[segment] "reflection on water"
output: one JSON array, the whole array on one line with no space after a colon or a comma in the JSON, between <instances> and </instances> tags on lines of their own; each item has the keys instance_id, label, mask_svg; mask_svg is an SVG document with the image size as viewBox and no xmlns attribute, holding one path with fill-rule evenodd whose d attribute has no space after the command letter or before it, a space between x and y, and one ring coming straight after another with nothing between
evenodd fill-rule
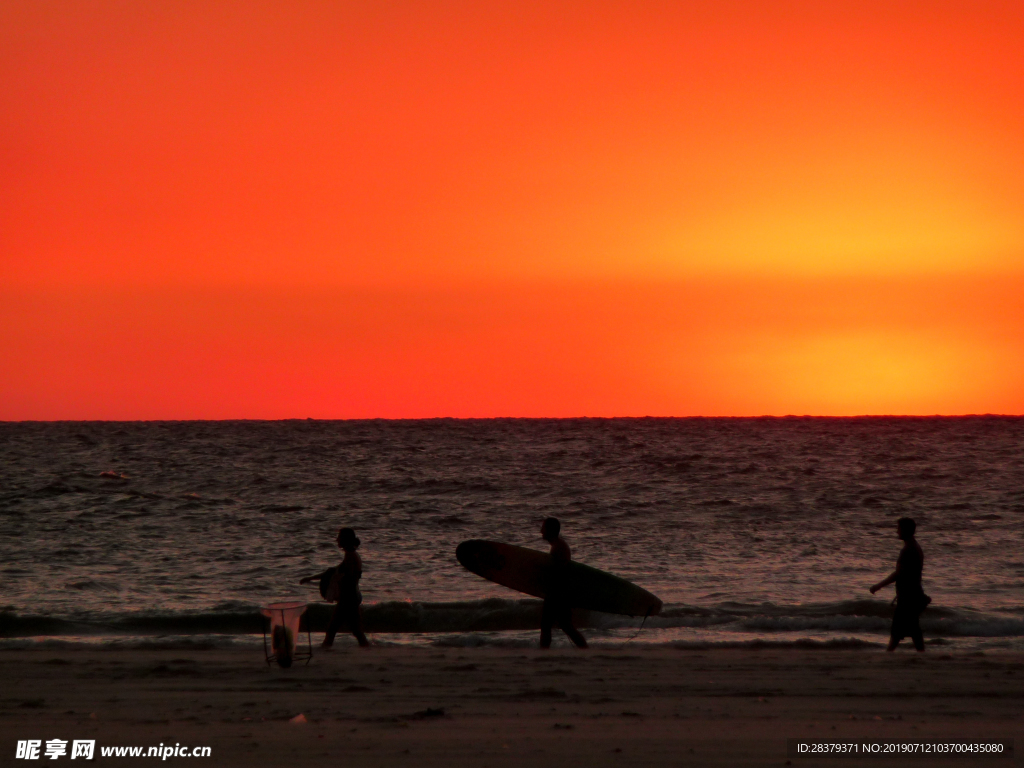
<instances>
[{"instance_id":1,"label":"reflection on water","mask_svg":"<svg viewBox=\"0 0 1024 768\"><path fill-rule=\"evenodd\" d=\"M46 620L90 621L103 625L152 616L158 632L160 616L194 617L194 632L223 619L235 633L255 607L284 595L304 594L296 579L338 562L334 536L343 523L359 530L365 574L361 585L367 604L465 602L494 598L515 601L516 595L464 571L454 559L455 546L466 538L489 538L543 549L536 533L540 518L558 516L577 559L627 577L659 595L671 609L726 611L729 604L780 606L799 626L767 610L754 611L760 624L647 627L665 638L685 640L694 632L774 637L790 632L879 638L874 627L840 626L844 604L872 602L866 588L891 570L900 546L893 529L898 516L915 516L925 556L925 589L966 628L974 610L981 635L1000 622L1010 636L1024 614L1024 418L687 419L292 422L81 423L0 424L0 552L7 612L0 619L1 632L34 616L40 622L31 634L47 634ZM815 605L832 606L831 624L816 626L807 612ZM884 623L869 606L853 617Z\"/></svg>"}]
</instances>

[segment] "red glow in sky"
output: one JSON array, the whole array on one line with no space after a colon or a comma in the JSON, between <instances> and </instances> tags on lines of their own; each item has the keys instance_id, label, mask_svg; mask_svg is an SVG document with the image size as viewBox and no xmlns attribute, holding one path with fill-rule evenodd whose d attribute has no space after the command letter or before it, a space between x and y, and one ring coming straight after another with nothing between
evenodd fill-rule
<instances>
[{"instance_id":1,"label":"red glow in sky","mask_svg":"<svg viewBox=\"0 0 1024 768\"><path fill-rule=\"evenodd\" d=\"M0 419L703 415L1024 412L1024 45L1024 6L1016 2L930 2L534 3L4 3L0 9Z\"/></svg>"}]
</instances>

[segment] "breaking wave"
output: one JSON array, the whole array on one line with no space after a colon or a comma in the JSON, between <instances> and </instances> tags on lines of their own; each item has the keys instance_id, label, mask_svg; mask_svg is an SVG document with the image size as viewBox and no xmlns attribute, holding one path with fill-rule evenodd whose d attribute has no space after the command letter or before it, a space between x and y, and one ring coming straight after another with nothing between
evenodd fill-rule
<instances>
[{"instance_id":1,"label":"breaking wave","mask_svg":"<svg viewBox=\"0 0 1024 768\"><path fill-rule=\"evenodd\" d=\"M711 606L667 605L661 615L649 617L643 625L645 631L690 629L713 633L725 643L732 634L754 635L769 643L773 636L800 632L834 636L888 634L892 608L888 602L873 600L854 600L837 602L787 605L726 602ZM226 603L205 611L152 611L52 616L21 614L9 609L0 611L0 638L83 636L134 636L245 635L262 634L265 620L256 604ZM531 599L515 600L496 598L472 601L440 602L391 601L363 605L363 613L366 632L392 634L423 633L453 635L537 630L540 624L542 602ZM922 616L922 627L927 637L1024 638L1024 618L1019 610L991 613L932 605ZM579 627L608 632L640 629L642 619L578 610L574 619ZM333 606L312 602L305 617L312 632L325 630Z\"/></svg>"}]
</instances>

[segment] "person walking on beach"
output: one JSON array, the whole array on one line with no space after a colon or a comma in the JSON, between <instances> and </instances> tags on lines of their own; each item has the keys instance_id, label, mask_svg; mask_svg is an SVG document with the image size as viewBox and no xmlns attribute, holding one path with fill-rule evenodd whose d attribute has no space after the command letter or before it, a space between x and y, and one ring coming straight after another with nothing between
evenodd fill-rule
<instances>
[{"instance_id":1,"label":"person walking on beach","mask_svg":"<svg viewBox=\"0 0 1024 768\"><path fill-rule=\"evenodd\" d=\"M337 632L343 624L347 624L349 629L361 647L369 647L369 643L363 632L360 607L362 596L357 586L362 575L362 560L356 551L361 543L352 528L344 527L338 531L337 546L344 551L344 558L337 568L328 570L318 575L306 577L300 580L300 585L330 577L330 581L324 597L330 601L337 600L336 606L329 624L322 644L322 648L331 648Z\"/></svg>"},{"instance_id":2,"label":"person walking on beach","mask_svg":"<svg viewBox=\"0 0 1024 768\"><path fill-rule=\"evenodd\" d=\"M897 535L905 543L897 561L896 570L887 577L870 588L872 594L894 582L896 587L896 598L890 638L887 651L893 651L904 637L910 636L918 653L925 650L919 617L932 599L923 593L922 576L924 559L923 552L915 538L916 524L913 519L905 517L897 521Z\"/></svg>"},{"instance_id":3,"label":"person walking on beach","mask_svg":"<svg viewBox=\"0 0 1024 768\"><path fill-rule=\"evenodd\" d=\"M569 546L560 535L560 523L557 518L549 517L544 520L541 529L541 536L549 543L552 562L542 613L540 647L544 649L550 648L553 623L557 622L572 642L579 648L587 648L586 638L573 626L571 612L572 607L567 600L566 591L567 568L571 560L571 551Z\"/></svg>"}]
</instances>

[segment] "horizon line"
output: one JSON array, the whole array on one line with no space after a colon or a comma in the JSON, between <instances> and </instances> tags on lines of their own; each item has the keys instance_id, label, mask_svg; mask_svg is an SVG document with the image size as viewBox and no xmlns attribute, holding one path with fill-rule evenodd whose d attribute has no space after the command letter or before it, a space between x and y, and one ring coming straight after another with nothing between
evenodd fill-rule
<instances>
[{"instance_id":1,"label":"horizon line","mask_svg":"<svg viewBox=\"0 0 1024 768\"><path fill-rule=\"evenodd\" d=\"M699 415L681 416L493 416L467 417L445 416L413 417L334 417L234 418L186 418L124 419L42 419L0 420L0 425L25 424L120 424L143 423L230 423L246 422L259 423L297 422L367 422L488 421L560 421L721 420L869 420L896 419L912 420L963 419L1024 419L1024 414L980 413L965 414L879 414L837 415L790 414L782 415L728 415L706 416Z\"/></svg>"}]
</instances>

